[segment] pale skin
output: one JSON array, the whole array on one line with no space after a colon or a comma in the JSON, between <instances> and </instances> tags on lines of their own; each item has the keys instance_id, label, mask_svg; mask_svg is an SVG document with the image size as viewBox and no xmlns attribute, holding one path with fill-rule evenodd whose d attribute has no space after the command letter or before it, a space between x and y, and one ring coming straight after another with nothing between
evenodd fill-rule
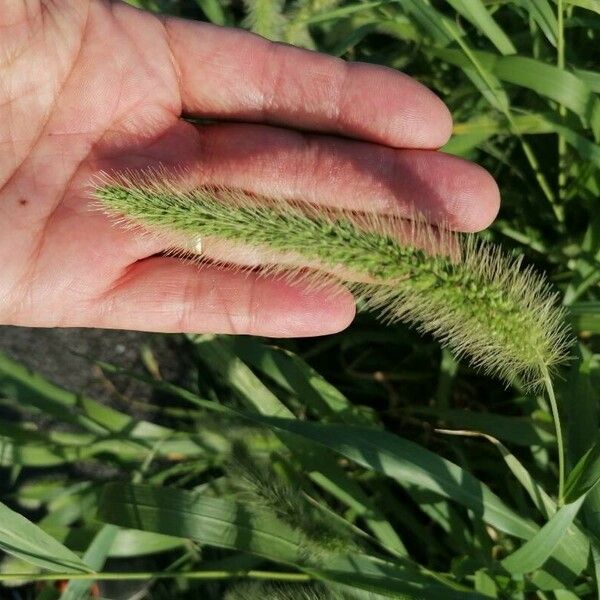
<instances>
[{"instance_id":1,"label":"pale skin","mask_svg":"<svg viewBox=\"0 0 600 600\"><path fill-rule=\"evenodd\" d=\"M323 55L272 43L246 32L151 15L119 2L100 0L13 0L3 3L0 22L0 324L51 327L103 327L169 332L215 332L286 337L333 333L349 325L355 313L353 298L346 292L317 289L236 270L196 264L163 255L164 242L120 228L90 206L89 181L97 172L154 167L185 169L192 181L234 186L265 195L407 215L413 208L462 231L476 231L489 225L498 211L499 193L493 179L481 167L436 151L448 140L452 125L448 110L433 93L406 76L384 67L348 63ZM216 119L214 124L191 124L181 116Z\"/></svg>"}]
</instances>

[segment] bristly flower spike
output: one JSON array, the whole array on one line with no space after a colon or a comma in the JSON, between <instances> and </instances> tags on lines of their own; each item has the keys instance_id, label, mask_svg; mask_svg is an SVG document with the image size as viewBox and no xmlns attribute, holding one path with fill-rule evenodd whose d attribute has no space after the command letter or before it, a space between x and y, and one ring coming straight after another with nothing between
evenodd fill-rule
<instances>
[{"instance_id":1,"label":"bristly flower spike","mask_svg":"<svg viewBox=\"0 0 600 600\"><path fill-rule=\"evenodd\" d=\"M336 279L343 282L372 309L377 310L386 322L406 321L431 334L456 354L469 360L473 366L509 382L518 379L528 388L540 387L554 367L565 360L571 339L565 325L565 314L545 279L530 268L520 269L520 261L507 256L497 247L471 236L433 227L420 218L411 225L398 217L348 211L258 197L236 190L205 187L184 190L156 174L107 176L94 184L94 195L106 213L127 223L165 237L169 244L183 251L197 245L198 239L214 239L264 251L270 260L261 268L264 273L298 277L310 267L313 285Z\"/></svg>"}]
</instances>

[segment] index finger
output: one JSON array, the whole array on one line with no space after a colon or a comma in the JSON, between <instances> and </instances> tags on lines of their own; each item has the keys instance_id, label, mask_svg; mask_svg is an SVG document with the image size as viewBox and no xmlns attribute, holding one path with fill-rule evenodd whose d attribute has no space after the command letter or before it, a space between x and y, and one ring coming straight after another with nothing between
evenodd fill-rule
<instances>
[{"instance_id":1,"label":"index finger","mask_svg":"<svg viewBox=\"0 0 600 600\"><path fill-rule=\"evenodd\" d=\"M441 100L431 91L413 79L389 68L361 63L351 63L326 55L282 44L274 43L244 31L174 18L166 18L165 25L171 50L180 78L180 87L184 112L199 117L223 118L280 125L347 136L396 147L433 149L441 147L449 138L452 127L451 115Z\"/></svg>"}]
</instances>

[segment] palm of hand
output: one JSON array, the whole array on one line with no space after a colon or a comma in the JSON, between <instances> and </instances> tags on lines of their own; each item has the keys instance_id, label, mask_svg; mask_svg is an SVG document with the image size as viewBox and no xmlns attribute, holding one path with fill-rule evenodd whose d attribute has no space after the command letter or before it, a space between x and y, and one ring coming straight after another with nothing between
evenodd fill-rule
<instances>
[{"instance_id":1,"label":"palm of hand","mask_svg":"<svg viewBox=\"0 0 600 600\"><path fill-rule=\"evenodd\" d=\"M267 335L302 335L333 331L344 326L354 314L351 299L343 295L331 300L325 291L308 292L297 286L208 267L202 269L161 255L160 243L114 227L104 215L89 209L89 179L100 170L185 164L198 179L243 186L254 191L353 205L360 196L376 197L376 210L388 210L393 203L410 204L417 196L435 216L455 218L456 227L473 230L489 223L497 208L497 189L485 172L462 161L424 150L394 150L383 145L428 148L443 144L448 134L448 117L440 102L415 83L388 70L359 66L351 73L341 61L269 44L245 33L175 20L164 21L126 6L97 0L42 0L38 4L17 0L0 17L0 70L4 84L0 89L1 152L0 157L0 322L38 326L102 326L164 331L200 330L261 333ZM181 119L182 113L278 124L363 138L364 142L307 134L261 125L224 124L198 127ZM381 83L382 99L369 101L368 84ZM427 184L422 175L433 168L438 172L437 185ZM441 191L443 183L452 188L453 206ZM380 101L396 118L383 118Z\"/></svg>"}]
</instances>

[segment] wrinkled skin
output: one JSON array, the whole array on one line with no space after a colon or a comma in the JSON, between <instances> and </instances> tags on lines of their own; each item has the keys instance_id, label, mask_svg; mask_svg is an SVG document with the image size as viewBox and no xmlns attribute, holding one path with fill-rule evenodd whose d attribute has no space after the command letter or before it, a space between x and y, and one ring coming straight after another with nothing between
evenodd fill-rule
<instances>
[{"instance_id":1,"label":"wrinkled skin","mask_svg":"<svg viewBox=\"0 0 600 600\"><path fill-rule=\"evenodd\" d=\"M155 166L185 168L190 180L239 186L258 193L371 210L407 212L411 206L460 230L473 231L488 226L498 210L498 189L489 175L477 166L435 151L447 141L452 127L449 112L436 96L406 76L382 67L347 63L330 57L269 42L246 32L150 15L121 3L102 0L9 0L0 13L0 323L49 327L82 326L164 331L211 331L283 336L316 335L340 330L354 318L354 303L348 293L314 289L228 269L196 265L163 255L163 242L116 227L105 216L91 209L89 180L100 171ZM217 123L198 125L182 120L182 115L214 119Z\"/></svg>"}]
</instances>

